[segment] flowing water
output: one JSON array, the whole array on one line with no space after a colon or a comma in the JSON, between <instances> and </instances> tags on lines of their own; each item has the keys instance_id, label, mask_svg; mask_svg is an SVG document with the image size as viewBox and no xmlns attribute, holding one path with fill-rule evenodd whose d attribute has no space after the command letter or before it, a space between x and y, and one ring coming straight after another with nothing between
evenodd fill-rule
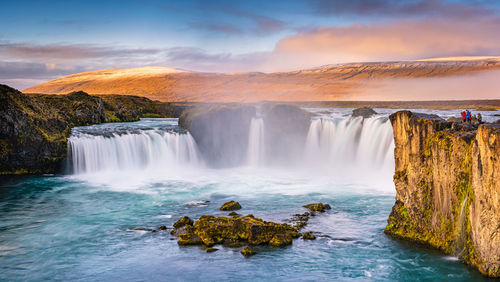
<instances>
[{"instance_id":1,"label":"flowing water","mask_svg":"<svg viewBox=\"0 0 500 282\"><path fill-rule=\"evenodd\" d=\"M455 258L389 238L383 232L387 218L394 203L395 192L392 177L394 168L392 131L386 113L365 120L348 118L348 110L310 110L318 114L313 118L302 152L290 152L296 160L288 165L274 165L267 162L273 155L265 149L263 120L257 117L251 122L247 160L240 166L222 169L212 169L202 157L191 135L177 127L177 119L144 119L139 122L107 124L75 128L69 142L69 156L65 174L16 177L3 177L0 186L0 280L18 280L153 281L288 280L453 280L463 281L483 279L476 272L468 269ZM177 219L185 215L196 218L204 214L226 215L217 208L227 200L237 200L243 205L242 214L251 213L266 220L282 221L306 210L300 206L313 202L330 203L332 210L311 219L306 229L326 235L313 241L295 240L291 246L284 248L257 247L258 255L248 259L241 256L240 249L220 247L218 252L207 254L199 247L179 247L168 231L159 232L133 231L134 227L155 228L161 225L171 226Z\"/></svg>"}]
</instances>

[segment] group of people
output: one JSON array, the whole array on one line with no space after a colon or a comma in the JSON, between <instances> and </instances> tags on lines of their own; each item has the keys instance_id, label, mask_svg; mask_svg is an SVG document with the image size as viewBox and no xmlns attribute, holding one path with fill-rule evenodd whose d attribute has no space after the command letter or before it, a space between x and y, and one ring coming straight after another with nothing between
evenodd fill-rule
<instances>
[{"instance_id":1,"label":"group of people","mask_svg":"<svg viewBox=\"0 0 500 282\"><path fill-rule=\"evenodd\" d=\"M471 123L472 121L472 115L470 111L468 110L463 110L465 111L461 112L462 120L465 124L465 122ZM481 113L478 113L476 118L481 125L482 122L482 117Z\"/></svg>"}]
</instances>

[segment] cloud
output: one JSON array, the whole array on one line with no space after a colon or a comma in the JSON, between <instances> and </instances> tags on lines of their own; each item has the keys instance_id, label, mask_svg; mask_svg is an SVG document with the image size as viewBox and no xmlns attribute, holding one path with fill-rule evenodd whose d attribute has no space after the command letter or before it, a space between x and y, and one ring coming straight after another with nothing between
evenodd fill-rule
<instances>
[{"instance_id":1,"label":"cloud","mask_svg":"<svg viewBox=\"0 0 500 282\"><path fill-rule=\"evenodd\" d=\"M152 48L130 48L103 46L99 45L81 44L55 44L41 45L25 43L11 43L0 43L0 59L5 59L14 58L28 60L36 60L41 59L45 61L48 60L60 60L85 59L108 58L125 58L152 55L156 55L161 52L161 50Z\"/></svg>"},{"instance_id":2,"label":"cloud","mask_svg":"<svg viewBox=\"0 0 500 282\"><path fill-rule=\"evenodd\" d=\"M12 62L0 61L0 79L13 79L20 78L43 79L47 79L56 76L65 75L77 72L81 72L86 71L86 68L77 66L71 67L66 66L62 65L38 63L32 62Z\"/></svg>"},{"instance_id":3,"label":"cloud","mask_svg":"<svg viewBox=\"0 0 500 282\"><path fill-rule=\"evenodd\" d=\"M465 19L466 18L495 15L495 10L480 3L475 2L466 4L458 2L452 2L440 0L421 0L411 1L389 0L372 0L370 1L360 0L340 1L334 0L313 0L312 5L314 11L321 15L337 15L360 16L371 16L396 17L444 17Z\"/></svg>"},{"instance_id":4,"label":"cloud","mask_svg":"<svg viewBox=\"0 0 500 282\"><path fill-rule=\"evenodd\" d=\"M315 65L320 64L365 61L415 59L419 58L432 57L466 55L500 55L500 38L498 34L498 26L500 26L500 18L486 18L485 19L469 22L442 20L417 20L395 21L382 24L369 25L357 24L347 26L318 28L309 32L304 32L284 38L278 42L274 52L280 54L296 55L298 61L308 61Z\"/></svg>"}]
</instances>

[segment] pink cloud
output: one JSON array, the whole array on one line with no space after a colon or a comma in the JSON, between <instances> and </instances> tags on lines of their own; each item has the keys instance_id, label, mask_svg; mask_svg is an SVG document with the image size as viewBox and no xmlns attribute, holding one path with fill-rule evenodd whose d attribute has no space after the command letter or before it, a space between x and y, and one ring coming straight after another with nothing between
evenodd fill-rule
<instances>
[{"instance_id":1,"label":"pink cloud","mask_svg":"<svg viewBox=\"0 0 500 282\"><path fill-rule=\"evenodd\" d=\"M295 55L299 62L305 60L314 65L321 64L358 61L370 61L389 60L412 59L441 56L472 55L495 55L500 54L500 38L498 34L500 19L494 18L485 18L467 22L444 20L419 20L397 21L373 25L356 24L347 26L319 28L309 32L299 33L280 40L277 44L274 52L278 54Z\"/></svg>"}]
</instances>

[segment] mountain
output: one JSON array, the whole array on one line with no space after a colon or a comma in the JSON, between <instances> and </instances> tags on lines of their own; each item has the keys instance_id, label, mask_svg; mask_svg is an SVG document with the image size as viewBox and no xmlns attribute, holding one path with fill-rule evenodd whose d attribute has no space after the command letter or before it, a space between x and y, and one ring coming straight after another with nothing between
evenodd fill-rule
<instances>
[{"instance_id":1,"label":"mountain","mask_svg":"<svg viewBox=\"0 0 500 282\"><path fill-rule=\"evenodd\" d=\"M254 72L229 74L192 72L162 67L148 67L125 69L111 69L79 73L56 79L24 90L24 93L64 94L76 91L84 91L90 94L117 94L136 95L162 101L181 102L253 102L265 100L282 101L328 101L353 99L366 88L371 86L373 82L397 79L433 78L450 77L489 72L500 69L500 57L455 57L453 58L437 58L411 61L356 63L329 65L313 69L285 72L266 73Z\"/></svg>"}]
</instances>

